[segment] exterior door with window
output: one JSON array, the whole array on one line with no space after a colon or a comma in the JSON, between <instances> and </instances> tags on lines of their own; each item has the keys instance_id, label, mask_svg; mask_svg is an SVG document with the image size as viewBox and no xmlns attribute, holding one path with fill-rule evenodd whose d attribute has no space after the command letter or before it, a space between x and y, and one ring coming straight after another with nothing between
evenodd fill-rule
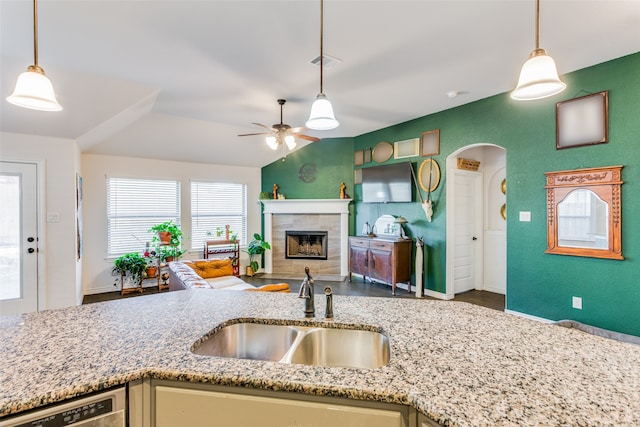
<instances>
[{"instance_id":1,"label":"exterior door with window","mask_svg":"<svg viewBox=\"0 0 640 427\"><path fill-rule=\"evenodd\" d=\"M37 280L38 256L37 213L37 165L32 163L0 162L0 315L38 311L38 284Z\"/></svg>"}]
</instances>

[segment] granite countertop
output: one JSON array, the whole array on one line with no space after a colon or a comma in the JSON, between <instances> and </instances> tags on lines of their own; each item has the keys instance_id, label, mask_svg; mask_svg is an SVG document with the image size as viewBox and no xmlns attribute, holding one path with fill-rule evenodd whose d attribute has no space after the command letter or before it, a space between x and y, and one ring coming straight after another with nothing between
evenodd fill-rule
<instances>
[{"instance_id":1,"label":"granite countertop","mask_svg":"<svg viewBox=\"0 0 640 427\"><path fill-rule=\"evenodd\" d=\"M233 319L263 319L275 323L291 320L304 322L302 301L294 294L278 294L231 291L187 290L15 316L0 316L0 417L146 377L298 392L411 405L425 415L448 426L640 425L640 346L622 343L460 302L344 296L334 295L334 323L380 327L390 335L391 359L387 366L373 370L281 364L272 362L205 357L192 354L188 349L195 341L221 323ZM316 298L316 317L311 323L323 323L324 299Z\"/></svg>"}]
</instances>

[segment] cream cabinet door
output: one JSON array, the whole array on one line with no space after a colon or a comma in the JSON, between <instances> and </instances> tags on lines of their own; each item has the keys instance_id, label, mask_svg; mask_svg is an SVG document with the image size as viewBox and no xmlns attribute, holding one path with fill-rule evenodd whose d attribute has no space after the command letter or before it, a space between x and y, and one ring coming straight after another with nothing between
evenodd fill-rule
<instances>
[{"instance_id":1,"label":"cream cabinet door","mask_svg":"<svg viewBox=\"0 0 640 427\"><path fill-rule=\"evenodd\" d=\"M157 386L155 390L155 427L174 427L180 425L194 427L236 427L240 426L281 427L407 427L401 413L396 411L314 402L209 391Z\"/></svg>"}]
</instances>

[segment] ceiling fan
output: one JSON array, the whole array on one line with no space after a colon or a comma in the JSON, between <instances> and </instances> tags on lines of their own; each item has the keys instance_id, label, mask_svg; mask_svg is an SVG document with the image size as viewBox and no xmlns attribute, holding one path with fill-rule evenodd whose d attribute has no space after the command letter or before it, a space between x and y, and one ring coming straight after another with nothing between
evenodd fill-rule
<instances>
[{"instance_id":1,"label":"ceiling fan","mask_svg":"<svg viewBox=\"0 0 640 427\"><path fill-rule=\"evenodd\" d=\"M277 150L279 146L285 143L289 150L295 149L296 144L295 139L298 138L314 142L320 141L321 139L300 133L307 129L304 127L299 127L293 128L289 125L283 123L283 106L286 102L285 98L276 100L280 106L280 123L272 125L271 127L258 123L251 123L269 130L269 132L264 132L244 134L237 135L239 136L268 135L266 138L267 145L273 150Z\"/></svg>"}]
</instances>

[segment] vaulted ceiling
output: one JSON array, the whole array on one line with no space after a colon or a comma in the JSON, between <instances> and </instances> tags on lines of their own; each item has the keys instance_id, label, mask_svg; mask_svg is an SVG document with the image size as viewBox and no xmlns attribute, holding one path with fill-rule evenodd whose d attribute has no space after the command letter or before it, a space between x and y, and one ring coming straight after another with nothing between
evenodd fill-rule
<instances>
[{"instance_id":1,"label":"vaulted ceiling","mask_svg":"<svg viewBox=\"0 0 640 427\"><path fill-rule=\"evenodd\" d=\"M220 164L264 166L283 154L269 150L261 136L237 138L237 134L261 131L252 121L270 125L279 122L278 97L289 100L284 108L284 123L302 127L319 90L319 67L309 62L319 55L319 0L203 0L197 1L181 0L39 0L39 63L52 81L64 110L58 113L30 111L0 101L0 127L2 131L75 139L83 152ZM355 136L514 89L521 66L534 47L535 0L368 0L326 0L324 6L324 53L341 61L324 72L324 89L341 124L336 130L306 132L317 137ZM555 59L561 74L640 51L640 0L541 0L541 46ZM33 63L32 2L25 0L0 0L1 91L3 98L11 93L18 75ZM579 96L581 88L569 87L564 97Z\"/></svg>"}]
</instances>

